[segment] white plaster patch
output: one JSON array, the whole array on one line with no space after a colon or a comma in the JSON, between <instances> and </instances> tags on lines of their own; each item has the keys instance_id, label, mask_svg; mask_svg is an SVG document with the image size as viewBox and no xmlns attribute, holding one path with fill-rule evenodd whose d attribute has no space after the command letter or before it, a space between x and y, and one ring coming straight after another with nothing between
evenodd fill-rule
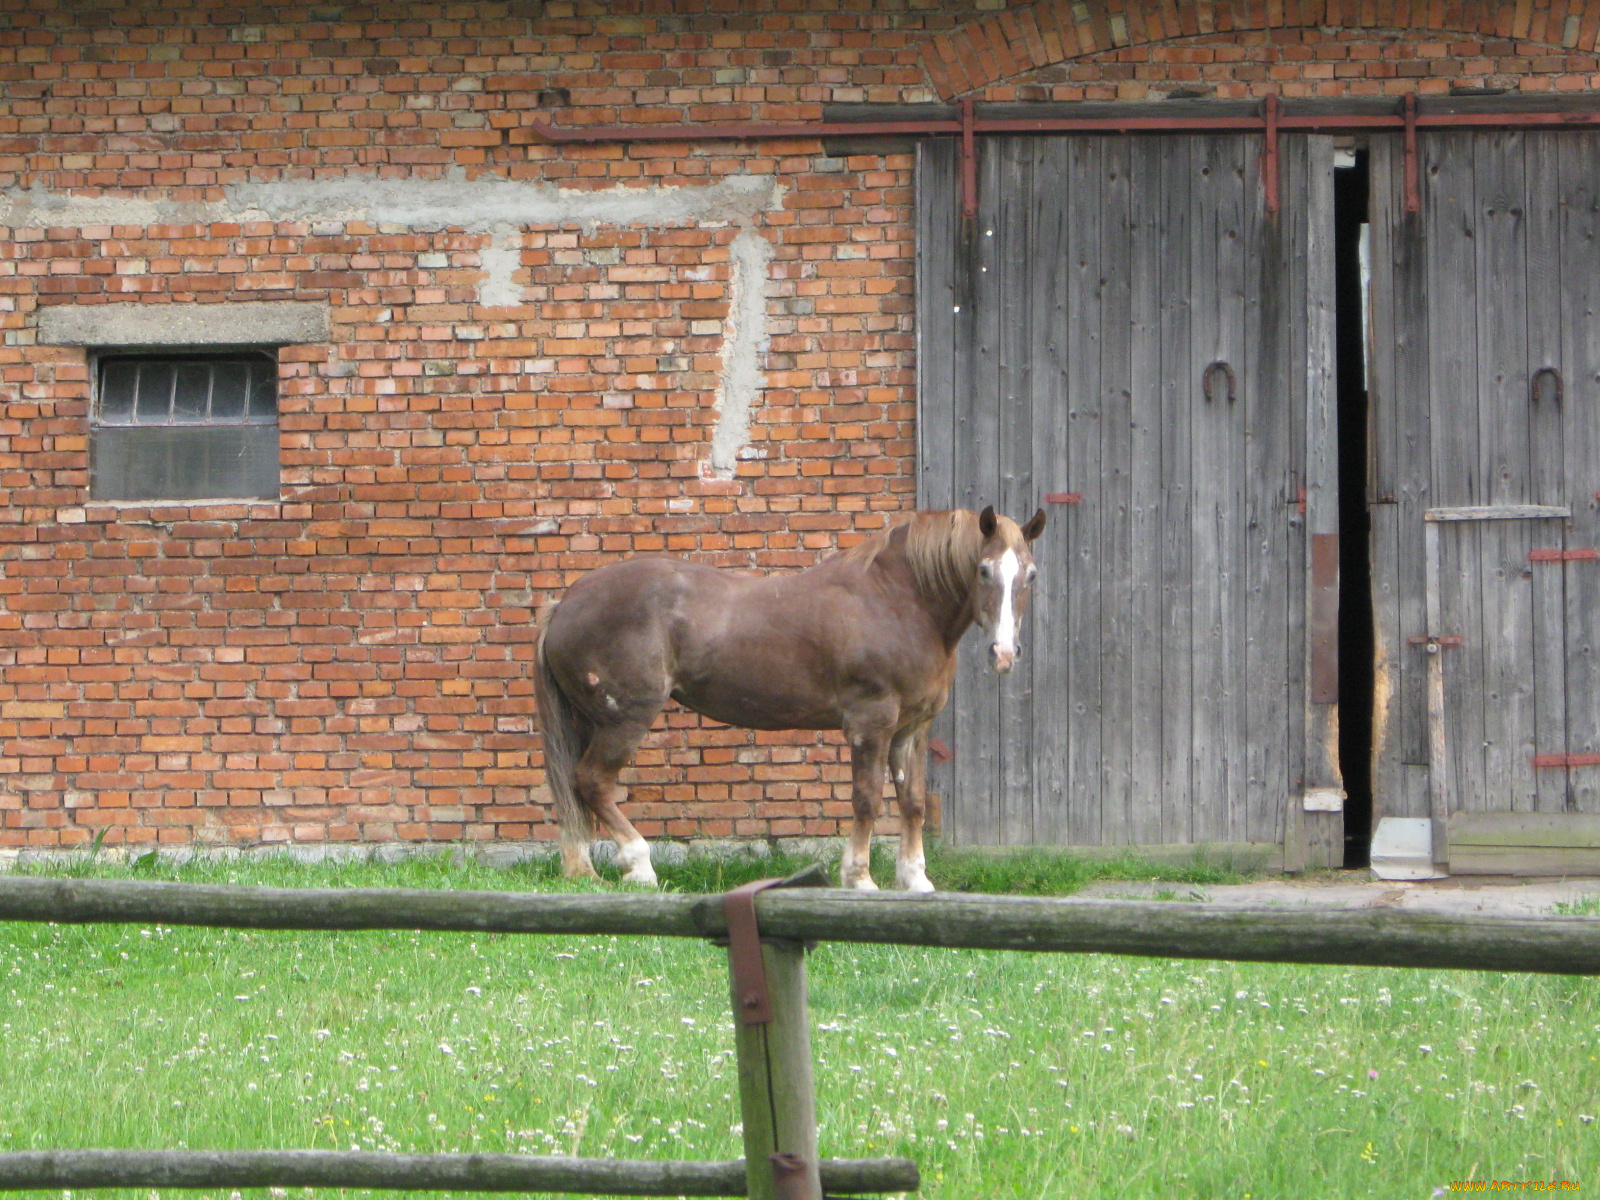
<instances>
[{"instance_id":1,"label":"white plaster patch","mask_svg":"<svg viewBox=\"0 0 1600 1200\"><path fill-rule=\"evenodd\" d=\"M521 239L517 231L506 227L495 229L493 242L480 252L480 263L485 276L479 287L479 300L483 305L511 307L521 305L524 300L524 288L515 281L515 273L521 265Z\"/></svg>"},{"instance_id":2,"label":"white plaster patch","mask_svg":"<svg viewBox=\"0 0 1600 1200\"><path fill-rule=\"evenodd\" d=\"M731 479L749 437L751 409L766 384L763 365L770 341L766 320L766 285L774 247L754 228L745 226L735 238L730 249L732 271L728 313L724 328L721 380L716 393L717 424L713 433L707 470L712 478Z\"/></svg>"},{"instance_id":3,"label":"white plaster patch","mask_svg":"<svg viewBox=\"0 0 1600 1200\"><path fill-rule=\"evenodd\" d=\"M657 227L710 223L743 223L779 206L783 190L771 176L731 176L710 185L621 187L599 190L561 187L547 183L478 177L470 180L459 174L443 180L381 180L358 176L326 180L290 180L266 183L240 183L228 187L226 205L247 214L273 219L360 219L413 226L429 225L480 230L534 224L577 224L589 230L599 226L643 225Z\"/></svg>"},{"instance_id":4,"label":"white plaster patch","mask_svg":"<svg viewBox=\"0 0 1600 1200\"><path fill-rule=\"evenodd\" d=\"M534 224L577 225L588 231L601 226L747 225L761 214L781 207L784 188L771 176L738 175L705 185L626 187L593 190L481 176L469 179L459 171L442 180L400 180L354 175L337 178L230 184L219 201L178 201L126 195L85 196L36 187L0 189L0 227L32 228L304 220L329 233L346 221L361 220L380 226L432 229L454 228L495 235L480 259L486 276L479 293L483 304L514 305L523 301L513 275L520 263L518 228Z\"/></svg>"},{"instance_id":5,"label":"white plaster patch","mask_svg":"<svg viewBox=\"0 0 1600 1200\"><path fill-rule=\"evenodd\" d=\"M11 188L0 191L0 224L15 228L77 227L93 225L146 225L164 223L185 223L184 218L212 206L201 203L155 201L127 195L79 196L65 192L51 192L39 184L29 188Z\"/></svg>"}]
</instances>

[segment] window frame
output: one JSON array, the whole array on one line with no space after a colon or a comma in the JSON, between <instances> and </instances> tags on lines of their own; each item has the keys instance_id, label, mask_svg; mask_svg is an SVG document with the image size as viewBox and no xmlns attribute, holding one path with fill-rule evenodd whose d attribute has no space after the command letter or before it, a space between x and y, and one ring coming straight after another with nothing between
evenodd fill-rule
<instances>
[{"instance_id":1,"label":"window frame","mask_svg":"<svg viewBox=\"0 0 1600 1200\"><path fill-rule=\"evenodd\" d=\"M122 504L275 501L281 499L281 366L276 345L205 345L116 346L94 347L89 356L90 380L89 432L90 502ZM107 420L107 371L120 363L169 363L173 370L165 415L158 420L140 420L138 377L125 414L119 411ZM257 373L246 374L240 411L215 414L217 367L226 363L269 364L265 377L270 387L271 415L259 411ZM179 410L179 373L184 365L210 365L204 414Z\"/></svg>"}]
</instances>

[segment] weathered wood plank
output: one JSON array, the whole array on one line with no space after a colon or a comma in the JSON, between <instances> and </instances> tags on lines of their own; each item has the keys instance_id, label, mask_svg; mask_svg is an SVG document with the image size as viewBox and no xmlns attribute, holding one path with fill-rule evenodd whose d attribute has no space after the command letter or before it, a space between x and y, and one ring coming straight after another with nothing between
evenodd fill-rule
<instances>
[{"instance_id":1,"label":"weathered wood plank","mask_svg":"<svg viewBox=\"0 0 1600 1200\"><path fill-rule=\"evenodd\" d=\"M1592 876L1600 874L1600 849L1505 846L1468 846L1450 849L1449 868L1452 875L1482 874L1522 876Z\"/></svg>"},{"instance_id":2,"label":"weathered wood plank","mask_svg":"<svg viewBox=\"0 0 1600 1200\"><path fill-rule=\"evenodd\" d=\"M1240 518L1246 507L1243 475L1244 413L1238 390L1253 383L1246 368L1245 323L1248 270L1244 223L1245 151L1255 140L1210 136L1196 139L1195 201L1191 229L1191 349L1201 389L1192 402L1192 453L1191 562L1195 564L1191 633L1194 656L1192 720L1191 835L1197 841L1229 839L1231 822L1244 818L1243 761L1238 749L1244 746L1244 694L1239 672L1245 662L1242 585L1248 556Z\"/></svg>"},{"instance_id":3,"label":"weathered wood plank","mask_svg":"<svg viewBox=\"0 0 1600 1200\"><path fill-rule=\"evenodd\" d=\"M1526 276L1528 396L1529 498L1536 505L1561 506L1567 502L1563 440L1564 408L1551 388L1544 396L1533 395L1533 380L1547 368L1553 368L1564 380L1566 364L1562 348L1563 307L1560 231L1561 186L1558 133L1531 133L1525 139ZM1533 614L1533 741L1537 752L1545 747L1566 748L1566 682L1565 599L1561 569L1534 571L1531 583ZM1562 812L1567 808L1568 771L1535 772L1535 808L1540 811ZM1563 529L1536 522L1529 530L1531 546L1560 547Z\"/></svg>"},{"instance_id":4,"label":"weathered wood plank","mask_svg":"<svg viewBox=\"0 0 1600 1200\"><path fill-rule=\"evenodd\" d=\"M997 502L1004 414L1005 364L1002 342L1004 312L1002 248L1009 233L1017 196L1008 188L1007 151L1012 139L989 138L979 142L980 209L972 230L972 342L961 352L971 381L958 426L959 505L976 511ZM1001 838L999 686L988 667L986 649L968 637L958 651L959 688L955 702L955 764L958 783L946 814L958 844L996 844Z\"/></svg>"},{"instance_id":5,"label":"weathered wood plank","mask_svg":"<svg viewBox=\"0 0 1600 1200\"><path fill-rule=\"evenodd\" d=\"M1477 304L1464 299L1479 294L1474 230L1479 217L1475 196L1475 134L1430 133L1422 139L1430 192L1425 214L1427 223L1431 376L1429 419L1433 448L1431 470L1436 507L1485 505L1490 503L1477 415L1462 410L1479 396L1479 333ZM1484 694L1486 629L1483 618L1481 556L1470 526L1440 538L1439 602L1442 625L1433 631L1461 636L1464 642L1443 660L1446 735L1450 748L1452 805L1471 810L1484 808L1485 762ZM1440 305L1438 297L1461 296L1462 302Z\"/></svg>"},{"instance_id":6,"label":"weathered wood plank","mask_svg":"<svg viewBox=\"0 0 1600 1200\"><path fill-rule=\"evenodd\" d=\"M1442 593L1443 555L1440 526L1429 523L1425 528L1425 589L1427 620L1427 717L1429 740L1428 795L1434 862L1444 861L1446 853L1446 833L1449 816L1456 806L1452 745L1446 710L1445 664L1443 638L1459 636L1446 634Z\"/></svg>"},{"instance_id":7,"label":"weathered wood plank","mask_svg":"<svg viewBox=\"0 0 1600 1200\"><path fill-rule=\"evenodd\" d=\"M1372 828L1385 816L1420 817L1427 811L1408 811L1403 775L1408 682L1414 684L1419 664L1402 631L1402 576L1405 572L1400 553L1400 479L1407 448L1399 433L1406 400L1400 378L1402 367L1414 359L1415 336L1400 318L1405 239L1398 138L1381 136L1368 139L1369 266L1368 385L1369 438L1368 479L1369 542L1374 639L1374 689L1372 775ZM1421 706L1420 693L1411 702Z\"/></svg>"},{"instance_id":8,"label":"weathered wood plank","mask_svg":"<svg viewBox=\"0 0 1600 1200\"><path fill-rule=\"evenodd\" d=\"M1040 840L1073 845L1105 841L1109 807L1107 754L1123 754L1119 738L1103 739L1107 679L1124 670L1130 645L1104 646L1100 634L1110 578L1103 549L1106 523L1116 519L1117 466L1102 459L1102 438L1110 433L1102 386L1102 258L1119 232L1105 229L1102 202L1105 138L1078 138L1065 145L1062 166L1066 182L1068 248L1057 294L1061 305L1057 334L1066 351L1062 380L1065 437L1058 445L1064 477L1058 490L1082 494L1079 504L1054 506L1050 516L1057 540L1049 544L1071 548L1065 593L1069 595L1061 656L1072 678L1067 686L1041 693L1036 702L1050 706L1068 730L1063 793ZM1044 653L1060 654L1056 642ZM1106 286L1127 287L1125 279Z\"/></svg>"},{"instance_id":9,"label":"weathered wood plank","mask_svg":"<svg viewBox=\"0 0 1600 1200\"><path fill-rule=\"evenodd\" d=\"M1033 364L1027 432L1032 444L1034 493L1020 497L1011 514L1021 519L1048 493L1079 490L1070 462L1073 392L1072 329L1070 292L1074 260L1080 252L1076 213L1079 200L1071 184L1071 142L1042 138L1036 141L1028 257L1035 270L1029 353ZM1036 585L1025 628L1024 657L1031 664L1034 778L1031 799L1032 839L1041 844L1065 844L1069 839L1069 804L1094 804L1093 794L1079 797L1070 786L1068 760L1079 739L1074 719L1080 651L1072 639L1072 625L1086 587L1095 586L1079 569L1081 527L1064 505L1052 505L1044 535L1033 547L1036 560L1052 579ZM1060 263L1060 269L1037 272L1042 262Z\"/></svg>"},{"instance_id":10,"label":"weathered wood plank","mask_svg":"<svg viewBox=\"0 0 1600 1200\"><path fill-rule=\"evenodd\" d=\"M1184 842L1193 841L1194 667L1196 652L1194 641L1195 565L1191 556L1194 534L1193 426L1201 389L1192 328L1196 290L1207 283L1194 277L1192 230L1201 214L1196 212L1199 138L1141 139L1134 152L1160 152L1161 222L1157 240L1166 246L1160 314L1161 364L1161 459L1165 513L1160 526L1161 666L1158 704L1161 715L1161 836L1156 841Z\"/></svg>"},{"instance_id":11,"label":"weathered wood plank","mask_svg":"<svg viewBox=\"0 0 1600 1200\"><path fill-rule=\"evenodd\" d=\"M1308 547L1318 535L1337 535L1339 529L1337 391L1335 383L1333 217L1332 139L1318 136L1307 140L1311 156L1306 193L1306 247L1305 454L1306 500L1305 529ZM1343 790L1338 754L1338 704L1313 702L1308 688L1306 693L1304 789ZM1343 813L1303 811L1303 801L1299 817L1305 866L1314 867L1334 866L1343 863ZM1312 595L1309 554L1306 563L1306 630L1310 634ZM1304 645L1309 668L1310 636Z\"/></svg>"},{"instance_id":12,"label":"weathered wood plank","mask_svg":"<svg viewBox=\"0 0 1600 1200\"><path fill-rule=\"evenodd\" d=\"M1228 800L1227 767L1229 752L1243 741L1229 739L1227 680L1227 599L1235 562L1227 547L1228 521L1233 504L1227 445L1235 392L1239 361L1231 358L1234 347L1223 345L1222 315L1238 288L1225 242L1229 235L1225 138L1198 135L1191 140L1188 265L1190 371L1197 386L1187 399L1189 418L1189 561L1195 566L1189 581L1189 641L1191 664L1188 836L1195 840L1221 840L1220 819Z\"/></svg>"},{"instance_id":13,"label":"weathered wood plank","mask_svg":"<svg viewBox=\"0 0 1600 1200\"><path fill-rule=\"evenodd\" d=\"M1528 504L1533 500L1530 473L1526 189L1523 134L1494 132L1477 135L1473 161L1474 229L1478 355L1476 410L1486 502L1492 505ZM1527 522L1503 521L1481 529L1476 535L1483 627L1484 805L1494 809L1533 809L1538 789L1530 761L1535 750L1533 593L1527 569L1531 532Z\"/></svg>"},{"instance_id":14,"label":"weathered wood plank","mask_svg":"<svg viewBox=\"0 0 1600 1200\"><path fill-rule=\"evenodd\" d=\"M1246 325L1246 371L1239 403L1244 406L1245 438L1243 521L1246 560L1241 571L1245 613L1243 687L1245 795L1234 838L1253 841L1282 840L1286 804L1299 771L1291 769L1289 711L1302 701L1289 687L1293 618L1290 605L1291 535L1298 538L1298 449L1293 438L1295 395L1290 364L1288 306L1299 303L1293 285L1301 197L1306 183L1303 140L1294 138L1284 147L1279 169L1286 209L1275 219L1266 219L1259 198L1247 207L1246 244L1254 292Z\"/></svg>"},{"instance_id":15,"label":"weathered wood plank","mask_svg":"<svg viewBox=\"0 0 1600 1200\"><path fill-rule=\"evenodd\" d=\"M922 139L918 143L916 177L916 280L918 507L946 509L959 506L956 491L958 470L958 412L965 382L962 351L968 345L971 304L963 302L961 223L959 218L956 139ZM949 802L958 777L953 763L930 755L927 788L941 798L941 817ZM946 745L954 744L954 706L948 708L936 719L931 736Z\"/></svg>"},{"instance_id":16,"label":"weathered wood plank","mask_svg":"<svg viewBox=\"0 0 1600 1200\"><path fill-rule=\"evenodd\" d=\"M1571 516L1571 509L1561 505L1508 504L1430 507L1424 511L1423 520L1433 522L1508 520L1561 519Z\"/></svg>"},{"instance_id":17,"label":"weathered wood plank","mask_svg":"<svg viewBox=\"0 0 1600 1200\"><path fill-rule=\"evenodd\" d=\"M1131 638L1130 676L1127 682L1129 790L1125 822L1107 834L1129 845L1166 843L1163 730L1168 709L1188 703L1186 694L1170 694L1164 668L1172 652L1165 637L1167 603L1162 579L1163 529L1185 519L1183 497L1172 493L1164 465L1166 452L1163 342L1175 283L1165 278L1170 251L1162 144L1159 139L1119 139L1117 154L1122 167L1107 206L1127 215L1114 243L1127 270L1131 288L1117 288L1115 307L1108 304L1105 318L1106 410L1128 423L1130 466L1127 556L1116 565L1109 558L1105 569L1117 572L1119 607L1128 614L1121 626L1106 631Z\"/></svg>"},{"instance_id":18,"label":"weathered wood plank","mask_svg":"<svg viewBox=\"0 0 1600 1200\"><path fill-rule=\"evenodd\" d=\"M1286 601L1290 624L1290 640L1287 647L1288 683L1284 699L1287 706L1289 769L1287 790L1280 799L1278 831L1284 847L1285 869L1302 869L1306 860L1306 824L1301 800L1306 772L1307 720L1306 587L1309 564L1305 526L1305 494L1309 375L1306 369L1311 320L1308 298L1312 272L1308 260L1310 227L1314 219L1311 140L1297 138L1285 142L1287 177L1294 187L1295 209L1283 211L1292 221L1287 301L1282 319L1289 352L1285 395L1289 406L1289 461L1292 465L1288 497L1290 529L1285 567L1287 582Z\"/></svg>"},{"instance_id":19,"label":"weathered wood plank","mask_svg":"<svg viewBox=\"0 0 1600 1200\"><path fill-rule=\"evenodd\" d=\"M1454 814L1449 822L1448 835L1452 847L1477 845L1490 846L1552 847L1593 849L1600 848L1600 814L1479 812Z\"/></svg>"},{"instance_id":20,"label":"weathered wood plank","mask_svg":"<svg viewBox=\"0 0 1600 1200\"><path fill-rule=\"evenodd\" d=\"M1391 444L1394 449L1393 498L1396 506L1393 579L1396 592L1397 627L1392 660L1399 663L1399 680L1390 703L1398 709L1396 757L1403 768L1426 768L1431 761L1427 695L1428 663L1410 640L1427 632L1423 514L1428 505L1438 503L1432 475L1433 437L1431 422L1432 372L1427 220L1423 214L1405 214L1403 204L1401 138L1382 139L1390 171L1382 195L1374 179L1373 202L1386 201L1382 218L1390 231L1394 308L1389 321L1381 311L1374 313L1375 327L1394 329L1396 353ZM1424 174L1424 210L1432 209L1431 183ZM1402 777L1418 780L1418 770L1402 769ZM1406 792L1420 800L1426 790L1418 787ZM1427 815L1426 807L1411 815Z\"/></svg>"},{"instance_id":21,"label":"weathered wood plank","mask_svg":"<svg viewBox=\"0 0 1600 1200\"><path fill-rule=\"evenodd\" d=\"M1592 381L1600 377L1600 139L1591 134L1577 134L1559 141L1561 212L1560 243L1563 353L1569 396L1562 432L1566 501L1574 509L1566 534L1568 548L1600 546L1600 405L1595 404ZM1563 566L1565 596L1566 746L1540 748L1549 752L1600 753L1600 574L1591 563ZM1600 772L1570 772L1568 808L1585 813L1600 813Z\"/></svg>"},{"instance_id":22,"label":"weathered wood plank","mask_svg":"<svg viewBox=\"0 0 1600 1200\"><path fill-rule=\"evenodd\" d=\"M999 466L990 498L1000 512L1026 519L1039 496L1034 483L1034 417L1036 368L1033 311L1041 298L1038 264L1043 247L1036 243L1036 163L1047 138L1000 138L996 156L1003 163L994 234L997 296L1000 307ZM998 822L996 841L1009 846L1034 843L1034 674L1039 648L1031 611L1022 624L1023 651L1012 671L1003 677L987 676L996 706L995 735L999 744L996 803ZM1052 261L1058 261L1059 245L1051 250Z\"/></svg>"},{"instance_id":23,"label":"weathered wood plank","mask_svg":"<svg viewBox=\"0 0 1600 1200\"><path fill-rule=\"evenodd\" d=\"M1448 749L1448 812L1486 809L1483 709L1487 650L1482 605L1481 552L1478 537L1481 525L1430 526L1430 533L1437 535L1438 572L1432 581L1439 601L1439 621L1435 627L1436 636L1460 638L1459 644L1443 648L1436 657L1441 669L1441 720Z\"/></svg>"}]
</instances>

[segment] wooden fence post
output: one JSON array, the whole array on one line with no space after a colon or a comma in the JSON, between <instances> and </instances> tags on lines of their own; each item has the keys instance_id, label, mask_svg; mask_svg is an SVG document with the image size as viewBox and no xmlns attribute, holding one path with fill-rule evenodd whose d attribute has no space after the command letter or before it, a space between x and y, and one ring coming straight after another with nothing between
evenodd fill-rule
<instances>
[{"instance_id":1,"label":"wooden fence post","mask_svg":"<svg viewBox=\"0 0 1600 1200\"><path fill-rule=\"evenodd\" d=\"M765 1023L746 1024L741 1018L742 998L735 983L732 998L749 1200L822 1200L803 943L786 940L763 940L760 945L772 1017Z\"/></svg>"}]
</instances>

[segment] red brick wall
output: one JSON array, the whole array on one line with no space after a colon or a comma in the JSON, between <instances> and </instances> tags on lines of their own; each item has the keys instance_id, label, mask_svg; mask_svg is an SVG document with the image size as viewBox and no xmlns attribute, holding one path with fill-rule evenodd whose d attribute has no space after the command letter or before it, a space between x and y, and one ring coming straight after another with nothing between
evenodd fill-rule
<instances>
[{"instance_id":1,"label":"red brick wall","mask_svg":"<svg viewBox=\"0 0 1600 1200\"><path fill-rule=\"evenodd\" d=\"M737 5L459 4L238 7L0 0L0 764L0 848L146 844L542 839L554 836L541 794L529 672L537 608L583 571L628 552L667 550L740 565L795 567L887 521L914 503L911 165L905 154L828 159L817 142L551 147L534 136L533 122L818 118L822 102L930 100L976 88L983 98L1133 98L1203 84L1221 95L1387 93L1478 81L1522 88L1595 86L1594 21L1587 8L1447 6L1420 31L1381 28L1371 6L1161 5L1148 20L1115 2L1092 4L1079 42L1046 30L1048 4L974 13L926 3L812 4L750 14ZM332 339L282 352L282 503L115 506L87 502L88 374L84 350L37 343L40 308L137 300L154 305L278 299L327 304ZM706 836L831 834L849 811L837 738L726 731L672 711L626 776L644 833ZM579 189L707 187L752 176L776 181L777 201L745 215L619 224L565 219L491 228L320 211L259 213L237 203L240 188L361 178L402 193L459 176ZM765 386L751 412L748 450L727 480L707 465L722 378L736 236L749 228L767 243ZM499 245L514 252L521 303L483 304L484 255Z\"/></svg>"}]
</instances>

